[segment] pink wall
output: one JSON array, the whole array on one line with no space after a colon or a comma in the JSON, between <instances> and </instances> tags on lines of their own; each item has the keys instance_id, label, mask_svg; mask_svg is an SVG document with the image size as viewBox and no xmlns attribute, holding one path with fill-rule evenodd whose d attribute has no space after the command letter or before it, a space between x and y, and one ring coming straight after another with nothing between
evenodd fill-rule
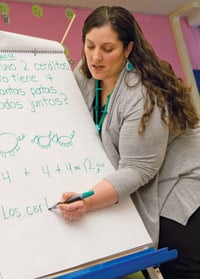
<instances>
[{"instance_id":1,"label":"pink wall","mask_svg":"<svg viewBox=\"0 0 200 279\"><path fill-rule=\"evenodd\" d=\"M167 16L152 15L136 14L135 13L135 17L140 25L142 29L144 34L153 47L156 52L157 52L158 56L167 61L172 65L177 75L183 77L182 69L181 64L172 33L170 24Z\"/></svg>"},{"instance_id":2,"label":"pink wall","mask_svg":"<svg viewBox=\"0 0 200 279\"><path fill-rule=\"evenodd\" d=\"M5 24L3 18L0 14L0 30L38 37L62 42L61 41L70 22L65 13L66 7L42 5L41 6L43 10L43 17L35 17L32 12L32 4L27 4L14 2L8 2L4 1L4 3L9 6L10 11L9 15L10 19L10 24ZM173 67L178 76L183 77L183 73L174 40L172 34L168 17L164 16L141 14L134 14L145 35L152 45L159 56L163 59L167 60ZM76 9L72 9L76 15L76 17L64 42L64 46L69 49L69 58L76 64L80 58L81 50L81 30L84 20L91 11L87 9ZM189 27L186 22L183 25L185 37L188 45L188 49L193 68L200 68L200 51L196 51L200 48L200 31L196 29Z\"/></svg>"}]
</instances>

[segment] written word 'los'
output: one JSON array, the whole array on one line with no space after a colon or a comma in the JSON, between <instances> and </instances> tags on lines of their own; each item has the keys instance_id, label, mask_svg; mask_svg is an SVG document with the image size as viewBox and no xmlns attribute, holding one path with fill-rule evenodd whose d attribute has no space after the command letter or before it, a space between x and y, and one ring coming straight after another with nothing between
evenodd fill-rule
<instances>
[{"instance_id":1,"label":"written word 'los'","mask_svg":"<svg viewBox=\"0 0 200 279\"><path fill-rule=\"evenodd\" d=\"M48 211L49 206L48 205L47 199L45 196L44 199L43 198L42 202L37 202L31 203L20 208L18 207L11 207L3 205L1 208L0 212L2 219L6 221L6 220L15 219L13 218L17 219L24 216L31 216L40 215Z\"/></svg>"}]
</instances>

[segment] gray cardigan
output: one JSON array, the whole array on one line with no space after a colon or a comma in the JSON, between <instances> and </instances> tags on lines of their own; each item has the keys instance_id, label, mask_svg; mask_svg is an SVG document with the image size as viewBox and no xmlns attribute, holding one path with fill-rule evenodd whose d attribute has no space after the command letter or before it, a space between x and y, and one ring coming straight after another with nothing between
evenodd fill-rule
<instances>
[{"instance_id":1,"label":"gray cardigan","mask_svg":"<svg viewBox=\"0 0 200 279\"><path fill-rule=\"evenodd\" d=\"M138 76L134 73L130 73L124 68L121 73L110 99L107 116L106 116L102 127L101 138L106 153L116 170L110 175L104 178L110 181L118 193L120 202L130 195L139 212L142 219L153 240L155 248L157 246L159 231L159 215L175 220L185 225L190 216L200 206L200 187L199 183L200 175L200 128L190 131L176 138L170 137L168 127L161 122L160 111L156 106L143 136L138 134L138 128L143 109L145 89L141 82L135 88L127 87L125 83L125 77L129 79L133 85L138 82ZM93 104L95 93L95 83L94 79L87 79L80 73L78 64L74 72L75 77L89 110L93 117Z\"/></svg>"}]
</instances>

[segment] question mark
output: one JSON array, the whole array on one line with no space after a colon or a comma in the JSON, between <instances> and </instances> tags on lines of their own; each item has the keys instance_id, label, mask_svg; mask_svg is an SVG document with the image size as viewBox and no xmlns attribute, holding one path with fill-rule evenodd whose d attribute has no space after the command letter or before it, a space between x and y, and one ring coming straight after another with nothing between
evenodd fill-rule
<instances>
[{"instance_id":1,"label":"question mark","mask_svg":"<svg viewBox=\"0 0 200 279\"><path fill-rule=\"evenodd\" d=\"M64 101L66 105L68 104L67 100L67 96L63 93L59 94L64 96Z\"/></svg>"}]
</instances>

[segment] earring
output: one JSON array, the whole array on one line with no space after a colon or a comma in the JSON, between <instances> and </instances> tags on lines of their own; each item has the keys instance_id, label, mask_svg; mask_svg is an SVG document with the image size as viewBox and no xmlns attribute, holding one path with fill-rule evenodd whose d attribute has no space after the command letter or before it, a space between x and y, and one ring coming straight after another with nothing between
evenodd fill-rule
<instances>
[{"instance_id":1,"label":"earring","mask_svg":"<svg viewBox=\"0 0 200 279\"><path fill-rule=\"evenodd\" d=\"M129 61L127 61L126 67L127 71L132 71L134 68L133 64Z\"/></svg>"}]
</instances>

